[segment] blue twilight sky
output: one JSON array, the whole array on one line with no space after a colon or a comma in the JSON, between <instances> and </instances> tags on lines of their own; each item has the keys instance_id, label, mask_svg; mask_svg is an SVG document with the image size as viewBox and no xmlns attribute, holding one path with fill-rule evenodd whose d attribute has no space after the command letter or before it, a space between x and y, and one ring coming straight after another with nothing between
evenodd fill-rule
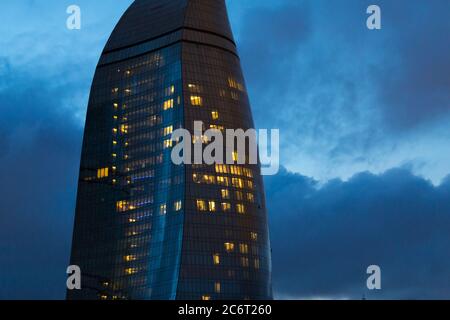
<instances>
[{"instance_id":1,"label":"blue twilight sky","mask_svg":"<svg viewBox=\"0 0 450 320\"><path fill-rule=\"evenodd\" d=\"M281 173L265 179L273 250L274 292L278 298L398 298L450 298L450 20L450 0L339 0L227 0L230 16L241 57L257 127L281 129ZM82 133L90 85L98 58L111 31L131 0L46 0L17 0L0 3L0 129L0 299L15 298L60 299L64 297L65 268L68 264ZM366 267L377 263L382 269L382 291L370 293L365 287ZM366 27L366 7L376 3L382 8L382 31L369 31ZM72 4L80 5L82 12L82 30L73 32L66 29L66 8Z\"/></svg>"}]
</instances>

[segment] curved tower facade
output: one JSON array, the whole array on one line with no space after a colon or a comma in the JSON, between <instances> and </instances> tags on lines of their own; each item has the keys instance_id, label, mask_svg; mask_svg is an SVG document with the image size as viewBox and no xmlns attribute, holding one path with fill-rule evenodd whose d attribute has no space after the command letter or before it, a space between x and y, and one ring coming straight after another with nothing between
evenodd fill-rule
<instances>
[{"instance_id":1,"label":"curved tower facade","mask_svg":"<svg viewBox=\"0 0 450 320\"><path fill-rule=\"evenodd\" d=\"M71 264L80 266L82 273L82 290L67 291L70 299L271 299L271 259L263 184L259 165L217 164L174 165L170 152L176 143L171 140L172 131L182 127L193 133L194 121L202 121L204 129L224 130L229 129L250 129L254 126L239 59L229 23L224 0L136 0L120 20L104 49L95 73L90 96L82 152L71 260ZM193 140L200 139L208 146L203 136L193 136Z\"/></svg>"}]
</instances>

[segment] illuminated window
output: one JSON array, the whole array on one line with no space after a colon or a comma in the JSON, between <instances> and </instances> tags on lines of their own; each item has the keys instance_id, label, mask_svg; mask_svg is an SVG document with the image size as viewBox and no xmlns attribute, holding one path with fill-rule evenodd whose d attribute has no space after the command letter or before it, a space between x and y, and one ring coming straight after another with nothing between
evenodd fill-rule
<instances>
[{"instance_id":1,"label":"illuminated window","mask_svg":"<svg viewBox=\"0 0 450 320\"><path fill-rule=\"evenodd\" d=\"M237 166L230 166L230 168L231 174L236 175L242 175L242 171L243 172L241 167Z\"/></svg>"},{"instance_id":2,"label":"illuminated window","mask_svg":"<svg viewBox=\"0 0 450 320\"><path fill-rule=\"evenodd\" d=\"M180 211L182 208L182 201L180 200L181 201L176 201L174 204L174 211Z\"/></svg>"},{"instance_id":3,"label":"illuminated window","mask_svg":"<svg viewBox=\"0 0 450 320\"><path fill-rule=\"evenodd\" d=\"M129 126L125 124L122 124L120 127L120 132L124 134L127 134L128 132Z\"/></svg>"},{"instance_id":4,"label":"illuminated window","mask_svg":"<svg viewBox=\"0 0 450 320\"><path fill-rule=\"evenodd\" d=\"M234 162L237 162L239 158L237 150L236 152L235 150L232 154L232 158Z\"/></svg>"},{"instance_id":5,"label":"illuminated window","mask_svg":"<svg viewBox=\"0 0 450 320\"><path fill-rule=\"evenodd\" d=\"M137 273L137 268L126 268L125 270L125 274L130 275Z\"/></svg>"},{"instance_id":6,"label":"illuminated window","mask_svg":"<svg viewBox=\"0 0 450 320\"><path fill-rule=\"evenodd\" d=\"M251 232L251 238L253 241L257 241L258 237L258 234L255 232Z\"/></svg>"},{"instance_id":7,"label":"illuminated window","mask_svg":"<svg viewBox=\"0 0 450 320\"><path fill-rule=\"evenodd\" d=\"M231 204L229 203L222 203L222 210L225 212L227 212L231 210Z\"/></svg>"},{"instance_id":8,"label":"illuminated window","mask_svg":"<svg viewBox=\"0 0 450 320\"><path fill-rule=\"evenodd\" d=\"M116 204L116 210L119 212L123 212L128 210L129 203L126 201L118 201Z\"/></svg>"},{"instance_id":9,"label":"illuminated window","mask_svg":"<svg viewBox=\"0 0 450 320\"><path fill-rule=\"evenodd\" d=\"M137 259L135 255L128 255L124 257L124 260L128 262L135 261Z\"/></svg>"},{"instance_id":10,"label":"illuminated window","mask_svg":"<svg viewBox=\"0 0 450 320\"><path fill-rule=\"evenodd\" d=\"M219 115L218 111L212 111L211 114L213 120L215 120L219 119Z\"/></svg>"},{"instance_id":11,"label":"illuminated window","mask_svg":"<svg viewBox=\"0 0 450 320\"><path fill-rule=\"evenodd\" d=\"M238 188L244 188L244 183L242 179L240 178L232 178L232 183L233 187Z\"/></svg>"},{"instance_id":12,"label":"illuminated window","mask_svg":"<svg viewBox=\"0 0 450 320\"><path fill-rule=\"evenodd\" d=\"M237 204L236 207L237 212L240 214L245 214L245 208L243 204Z\"/></svg>"},{"instance_id":13,"label":"illuminated window","mask_svg":"<svg viewBox=\"0 0 450 320\"><path fill-rule=\"evenodd\" d=\"M228 166L226 165L220 164L216 164L215 169L217 174L218 173L229 173Z\"/></svg>"},{"instance_id":14,"label":"illuminated window","mask_svg":"<svg viewBox=\"0 0 450 320\"><path fill-rule=\"evenodd\" d=\"M113 105L116 110L119 106L118 103L114 103Z\"/></svg>"},{"instance_id":15,"label":"illuminated window","mask_svg":"<svg viewBox=\"0 0 450 320\"><path fill-rule=\"evenodd\" d=\"M221 191L221 195L223 199L229 199L230 197L229 190L227 189L222 189Z\"/></svg>"},{"instance_id":16,"label":"illuminated window","mask_svg":"<svg viewBox=\"0 0 450 320\"><path fill-rule=\"evenodd\" d=\"M203 301L207 301L211 300L211 297L207 295L203 295L202 298Z\"/></svg>"},{"instance_id":17,"label":"illuminated window","mask_svg":"<svg viewBox=\"0 0 450 320\"><path fill-rule=\"evenodd\" d=\"M252 203L254 202L254 195L251 193L247 193L247 200Z\"/></svg>"},{"instance_id":18,"label":"illuminated window","mask_svg":"<svg viewBox=\"0 0 450 320\"><path fill-rule=\"evenodd\" d=\"M249 259L246 257L241 257L241 263L243 267L249 267Z\"/></svg>"},{"instance_id":19,"label":"illuminated window","mask_svg":"<svg viewBox=\"0 0 450 320\"><path fill-rule=\"evenodd\" d=\"M241 244L243 243L239 244L239 250L241 254L248 254L248 245L246 244Z\"/></svg>"},{"instance_id":20,"label":"illuminated window","mask_svg":"<svg viewBox=\"0 0 450 320\"><path fill-rule=\"evenodd\" d=\"M118 93L119 89L120 88L115 87L117 88L113 88L112 91L114 93Z\"/></svg>"},{"instance_id":21,"label":"illuminated window","mask_svg":"<svg viewBox=\"0 0 450 320\"><path fill-rule=\"evenodd\" d=\"M171 148L173 144L173 143L172 139L166 139L165 141L164 139L163 145L164 149Z\"/></svg>"},{"instance_id":22,"label":"illuminated window","mask_svg":"<svg viewBox=\"0 0 450 320\"><path fill-rule=\"evenodd\" d=\"M243 193L240 191L236 191L236 199L239 201L243 201Z\"/></svg>"},{"instance_id":23,"label":"illuminated window","mask_svg":"<svg viewBox=\"0 0 450 320\"><path fill-rule=\"evenodd\" d=\"M247 182L247 188L252 189L253 189L253 182L250 180L245 181Z\"/></svg>"},{"instance_id":24,"label":"illuminated window","mask_svg":"<svg viewBox=\"0 0 450 320\"><path fill-rule=\"evenodd\" d=\"M166 88L165 92L166 96L169 96L175 93L175 86L173 85L171 86L167 88Z\"/></svg>"},{"instance_id":25,"label":"illuminated window","mask_svg":"<svg viewBox=\"0 0 450 320\"><path fill-rule=\"evenodd\" d=\"M254 267L255 269L259 269L260 267L260 260L259 259L255 259L254 262Z\"/></svg>"},{"instance_id":26,"label":"illuminated window","mask_svg":"<svg viewBox=\"0 0 450 320\"><path fill-rule=\"evenodd\" d=\"M203 200L197 200L197 210L200 211L207 211L207 206L205 201Z\"/></svg>"},{"instance_id":27,"label":"illuminated window","mask_svg":"<svg viewBox=\"0 0 450 320\"><path fill-rule=\"evenodd\" d=\"M215 265L219 265L220 263L220 258L219 254L214 254L213 257L213 262Z\"/></svg>"},{"instance_id":28,"label":"illuminated window","mask_svg":"<svg viewBox=\"0 0 450 320\"><path fill-rule=\"evenodd\" d=\"M218 176L217 179L217 183L220 185L225 186L229 186L229 181L228 177Z\"/></svg>"},{"instance_id":29,"label":"illuminated window","mask_svg":"<svg viewBox=\"0 0 450 320\"><path fill-rule=\"evenodd\" d=\"M214 285L215 293L220 293L221 291L221 283L219 282L215 282L215 287Z\"/></svg>"},{"instance_id":30,"label":"illuminated window","mask_svg":"<svg viewBox=\"0 0 450 320\"><path fill-rule=\"evenodd\" d=\"M239 97L237 93L233 91L232 90L231 95L232 99L235 100L239 100Z\"/></svg>"},{"instance_id":31,"label":"illuminated window","mask_svg":"<svg viewBox=\"0 0 450 320\"><path fill-rule=\"evenodd\" d=\"M172 99L168 99L170 100L166 100L163 105L163 109L165 110L172 109L174 106L174 100Z\"/></svg>"},{"instance_id":32,"label":"illuminated window","mask_svg":"<svg viewBox=\"0 0 450 320\"><path fill-rule=\"evenodd\" d=\"M173 130L173 126L167 126L169 127L165 127L163 131L163 135L166 136L170 134L172 134Z\"/></svg>"},{"instance_id":33,"label":"illuminated window","mask_svg":"<svg viewBox=\"0 0 450 320\"><path fill-rule=\"evenodd\" d=\"M192 96L190 97L191 103L191 105L196 106L202 106L203 104L202 98L199 96Z\"/></svg>"},{"instance_id":34,"label":"illuminated window","mask_svg":"<svg viewBox=\"0 0 450 320\"><path fill-rule=\"evenodd\" d=\"M166 204L162 204L161 206L160 204L160 215L165 215L167 212L167 208Z\"/></svg>"},{"instance_id":35,"label":"illuminated window","mask_svg":"<svg viewBox=\"0 0 450 320\"><path fill-rule=\"evenodd\" d=\"M113 128L113 132L115 135L118 131L118 129L117 128Z\"/></svg>"},{"instance_id":36,"label":"illuminated window","mask_svg":"<svg viewBox=\"0 0 450 320\"><path fill-rule=\"evenodd\" d=\"M193 84L188 84L188 87L191 92L200 93L201 91L201 87L199 85Z\"/></svg>"},{"instance_id":37,"label":"illuminated window","mask_svg":"<svg viewBox=\"0 0 450 320\"><path fill-rule=\"evenodd\" d=\"M240 91L245 91L244 85L240 83L233 78L231 77L229 77L228 80L229 87L234 89L238 89Z\"/></svg>"},{"instance_id":38,"label":"illuminated window","mask_svg":"<svg viewBox=\"0 0 450 320\"><path fill-rule=\"evenodd\" d=\"M216 211L216 205L215 201L209 201L209 211L214 212Z\"/></svg>"},{"instance_id":39,"label":"illuminated window","mask_svg":"<svg viewBox=\"0 0 450 320\"><path fill-rule=\"evenodd\" d=\"M210 130L211 129L218 131L223 131L224 129L224 127L223 126L211 124L210 126Z\"/></svg>"},{"instance_id":40,"label":"illuminated window","mask_svg":"<svg viewBox=\"0 0 450 320\"><path fill-rule=\"evenodd\" d=\"M244 175L247 176L245 177L253 178L253 175L252 170L247 168L243 168Z\"/></svg>"},{"instance_id":41,"label":"illuminated window","mask_svg":"<svg viewBox=\"0 0 450 320\"><path fill-rule=\"evenodd\" d=\"M201 183L201 180L200 175L196 174L193 174L193 182L196 183Z\"/></svg>"},{"instance_id":42,"label":"illuminated window","mask_svg":"<svg viewBox=\"0 0 450 320\"><path fill-rule=\"evenodd\" d=\"M225 249L227 252L231 252L234 251L234 244L232 243L225 243L224 245Z\"/></svg>"},{"instance_id":43,"label":"illuminated window","mask_svg":"<svg viewBox=\"0 0 450 320\"><path fill-rule=\"evenodd\" d=\"M109 176L109 168L102 168L97 170L97 178L105 178Z\"/></svg>"}]
</instances>

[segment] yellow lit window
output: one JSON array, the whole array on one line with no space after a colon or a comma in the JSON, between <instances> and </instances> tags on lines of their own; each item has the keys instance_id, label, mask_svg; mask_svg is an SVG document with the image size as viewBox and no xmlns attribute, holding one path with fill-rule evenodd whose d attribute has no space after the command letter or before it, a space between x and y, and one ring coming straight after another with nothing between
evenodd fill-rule
<instances>
[{"instance_id":1,"label":"yellow lit window","mask_svg":"<svg viewBox=\"0 0 450 320\"><path fill-rule=\"evenodd\" d=\"M238 175L242 175L242 168L238 166L230 166L231 174Z\"/></svg>"},{"instance_id":2,"label":"yellow lit window","mask_svg":"<svg viewBox=\"0 0 450 320\"><path fill-rule=\"evenodd\" d=\"M166 149L172 147L173 143L172 139L168 139L164 140L163 145L165 150Z\"/></svg>"},{"instance_id":3,"label":"yellow lit window","mask_svg":"<svg viewBox=\"0 0 450 320\"><path fill-rule=\"evenodd\" d=\"M211 297L207 295L203 295L202 298L203 301L207 301L211 300Z\"/></svg>"},{"instance_id":4,"label":"yellow lit window","mask_svg":"<svg viewBox=\"0 0 450 320\"><path fill-rule=\"evenodd\" d=\"M220 293L221 291L221 283L219 282L215 282L215 287L214 285L215 293Z\"/></svg>"},{"instance_id":5,"label":"yellow lit window","mask_svg":"<svg viewBox=\"0 0 450 320\"><path fill-rule=\"evenodd\" d=\"M253 241L257 241L258 237L258 234L255 232L251 232L251 238Z\"/></svg>"},{"instance_id":6,"label":"yellow lit window","mask_svg":"<svg viewBox=\"0 0 450 320\"><path fill-rule=\"evenodd\" d=\"M193 84L188 84L188 87L191 92L200 93L201 89L199 85Z\"/></svg>"},{"instance_id":7,"label":"yellow lit window","mask_svg":"<svg viewBox=\"0 0 450 320\"><path fill-rule=\"evenodd\" d=\"M113 132L115 135L118 131L118 129L117 128L113 128Z\"/></svg>"},{"instance_id":8,"label":"yellow lit window","mask_svg":"<svg viewBox=\"0 0 450 320\"><path fill-rule=\"evenodd\" d=\"M165 110L172 109L174 106L174 100L172 99L168 99L170 100L166 100L163 105L163 109Z\"/></svg>"},{"instance_id":9,"label":"yellow lit window","mask_svg":"<svg viewBox=\"0 0 450 320\"><path fill-rule=\"evenodd\" d=\"M242 188L244 187L244 183L242 179L240 178L232 178L232 185L236 188Z\"/></svg>"},{"instance_id":10,"label":"yellow lit window","mask_svg":"<svg viewBox=\"0 0 450 320\"><path fill-rule=\"evenodd\" d=\"M229 199L230 197L229 190L227 189L222 189L221 191L221 195L223 199Z\"/></svg>"},{"instance_id":11,"label":"yellow lit window","mask_svg":"<svg viewBox=\"0 0 450 320\"><path fill-rule=\"evenodd\" d=\"M120 132L124 134L128 133L128 127L129 129L128 125L124 124L123 123L120 127Z\"/></svg>"},{"instance_id":12,"label":"yellow lit window","mask_svg":"<svg viewBox=\"0 0 450 320\"><path fill-rule=\"evenodd\" d=\"M243 193L240 191L236 191L236 199L239 201L243 201Z\"/></svg>"},{"instance_id":13,"label":"yellow lit window","mask_svg":"<svg viewBox=\"0 0 450 320\"><path fill-rule=\"evenodd\" d=\"M228 177L218 176L217 178L217 182L219 185L228 186L229 186L229 181Z\"/></svg>"},{"instance_id":14,"label":"yellow lit window","mask_svg":"<svg viewBox=\"0 0 450 320\"><path fill-rule=\"evenodd\" d=\"M247 193L247 200L252 203L254 202L254 195L251 193Z\"/></svg>"},{"instance_id":15,"label":"yellow lit window","mask_svg":"<svg viewBox=\"0 0 450 320\"><path fill-rule=\"evenodd\" d=\"M215 201L209 201L209 211L214 212L216 211L216 205Z\"/></svg>"},{"instance_id":16,"label":"yellow lit window","mask_svg":"<svg viewBox=\"0 0 450 320\"><path fill-rule=\"evenodd\" d=\"M192 96L190 97L191 103L191 105L196 106L202 106L203 104L202 98L199 96Z\"/></svg>"},{"instance_id":17,"label":"yellow lit window","mask_svg":"<svg viewBox=\"0 0 450 320\"><path fill-rule=\"evenodd\" d=\"M259 269L260 267L260 260L259 259L255 259L254 262L254 267L255 269Z\"/></svg>"},{"instance_id":18,"label":"yellow lit window","mask_svg":"<svg viewBox=\"0 0 450 320\"><path fill-rule=\"evenodd\" d=\"M219 254L214 254L213 257L213 262L215 265L219 265L220 263L220 258Z\"/></svg>"},{"instance_id":19,"label":"yellow lit window","mask_svg":"<svg viewBox=\"0 0 450 320\"><path fill-rule=\"evenodd\" d=\"M203 200L197 200L197 209L200 211L207 211L207 206L205 201Z\"/></svg>"},{"instance_id":20,"label":"yellow lit window","mask_svg":"<svg viewBox=\"0 0 450 320\"><path fill-rule=\"evenodd\" d=\"M137 273L137 269L135 268L126 268L125 270L125 274L130 275Z\"/></svg>"},{"instance_id":21,"label":"yellow lit window","mask_svg":"<svg viewBox=\"0 0 450 320\"><path fill-rule=\"evenodd\" d=\"M223 131L224 129L224 127L219 125L215 125L211 124L210 126L210 130L211 129L218 131Z\"/></svg>"},{"instance_id":22,"label":"yellow lit window","mask_svg":"<svg viewBox=\"0 0 450 320\"><path fill-rule=\"evenodd\" d=\"M247 176L245 177L253 178L253 175L252 170L247 168L243 168L244 175Z\"/></svg>"},{"instance_id":23,"label":"yellow lit window","mask_svg":"<svg viewBox=\"0 0 450 320\"><path fill-rule=\"evenodd\" d=\"M237 212L240 214L245 214L245 208L243 204L237 204L236 207Z\"/></svg>"},{"instance_id":24,"label":"yellow lit window","mask_svg":"<svg viewBox=\"0 0 450 320\"><path fill-rule=\"evenodd\" d=\"M231 204L229 203L222 203L222 210L225 212L227 212L231 210Z\"/></svg>"},{"instance_id":25,"label":"yellow lit window","mask_svg":"<svg viewBox=\"0 0 450 320\"><path fill-rule=\"evenodd\" d=\"M245 181L247 182L247 188L252 189L253 189L253 182L250 180Z\"/></svg>"},{"instance_id":26,"label":"yellow lit window","mask_svg":"<svg viewBox=\"0 0 450 320\"><path fill-rule=\"evenodd\" d=\"M218 111L212 111L211 115L213 120L215 120L219 119L219 115Z\"/></svg>"},{"instance_id":27,"label":"yellow lit window","mask_svg":"<svg viewBox=\"0 0 450 320\"><path fill-rule=\"evenodd\" d=\"M128 255L124 257L124 260L128 262L135 261L137 259L135 255Z\"/></svg>"},{"instance_id":28,"label":"yellow lit window","mask_svg":"<svg viewBox=\"0 0 450 320\"><path fill-rule=\"evenodd\" d=\"M239 244L239 249L241 254L248 254L248 245L246 244L241 244L243 243Z\"/></svg>"},{"instance_id":29,"label":"yellow lit window","mask_svg":"<svg viewBox=\"0 0 450 320\"><path fill-rule=\"evenodd\" d=\"M232 243L225 243L224 245L225 249L227 252L231 252L234 251L234 244Z\"/></svg>"},{"instance_id":30,"label":"yellow lit window","mask_svg":"<svg viewBox=\"0 0 450 320\"><path fill-rule=\"evenodd\" d=\"M115 87L117 88L113 88L112 91L114 93L118 93L119 89L120 88Z\"/></svg>"},{"instance_id":31,"label":"yellow lit window","mask_svg":"<svg viewBox=\"0 0 450 320\"><path fill-rule=\"evenodd\" d=\"M176 211L180 211L182 208L182 201L180 200L181 201L176 201L174 205L174 210Z\"/></svg>"},{"instance_id":32,"label":"yellow lit window","mask_svg":"<svg viewBox=\"0 0 450 320\"><path fill-rule=\"evenodd\" d=\"M116 204L116 210L119 212L123 212L128 210L128 205L129 205L127 201L118 201Z\"/></svg>"},{"instance_id":33,"label":"yellow lit window","mask_svg":"<svg viewBox=\"0 0 450 320\"><path fill-rule=\"evenodd\" d=\"M162 204L161 206L160 204L160 215L165 215L167 212L167 208L166 204Z\"/></svg>"},{"instance_id":34,"label":"yellow lit window","mask_svg":"<svg viewBox=\"0 0 450 320\"><path fill-rule=\"evenodd\" d=\"M201 180L200 175L194 173L193 176L193 182L196 183L201 183Z\"/></svg>"},{"instance_id":35,"label":"yellow lit window","mask_svg":"<svg viewBox=\"0 0 450 320\"><path fill-rule=\"evenodd\" d=\"M117 145L117 141L114 140L113 143L113 145Z\"/></svg>"},{"instance_id":36,"label":"yellow lit window","mask_svg":"<svg viewBox=\"0 0 450 320\"><path fill-rule=\"evenodd\" d=\"M216 164L215 169L216 169L216 173L229 173L228 166L226 165L220 164Z\"/></svg>"},{"instance_id":37,"label":"yellow lit window","mask_svg":"<svg viewBox=\"0 0 450 320\"><path fill-rule=\"evenodd\" d=\"M116 110L119 106L118 103L114 103L113 105Z\"/></svg>"},{"instance_id":38,"label":"yellow lit window","mask_svg":"<svg viewBox=\"0 0 450 320\"><path fill-rule=\"evenodd\" d=\"M109 176L109 168L102 168L97 170L97 178L105 178Z\"/></svg>"},{"instance_id":39,"label":"yellow lit window","mask_svg":"<svg viewBox=\"0 0 450 320\"><path fill-rule=\"evenodd\" d=\"M237 150L236 152L235 150L232 154L232 158L234 162L237 162L239 158Z\"/></svg>"},{"instance_id":40,"label":"yellow lit window","mask_svg":"<svg viewBox=\"0 0 450 320\"><path fill-rule=\"evenodd\" d=\"M169 127L165 127L163 131L163 135L166 136L170 134L172 134L173 130L173 126L167 126Z\"/></svg>"}]
</instances>

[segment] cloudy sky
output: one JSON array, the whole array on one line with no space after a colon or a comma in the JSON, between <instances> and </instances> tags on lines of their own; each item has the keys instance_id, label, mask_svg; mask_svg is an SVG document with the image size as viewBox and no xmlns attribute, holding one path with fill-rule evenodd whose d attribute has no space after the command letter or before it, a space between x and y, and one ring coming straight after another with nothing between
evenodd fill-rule
<instances>
[{"instance_id":1,"label":"cloudy sky","mask_svg":"<svg viewBox=\"0 0 450 320\"><path fill-rule=\"evenodd\" d=\"M265 179L273 250L274 291L278 298L383 298L450 298L450 81L450 2L446 0L413 1L361 0L227 0L245 74L257 127L281 129L281 173ZM90 85L98 58L111 31L131 0L72 1L50 0L17 0L0 4L0 178L0 298L64 299L65 268L68 264L82 133ZM366 268L373 263L382 268L382 291L369 292L365 286ZM75 2L82 9L82 30L73 32L66 29L66 8ZM369 31L366 27L366 7L375 3L382 8L382 31Z\"/></svg>"}]
</instances>

